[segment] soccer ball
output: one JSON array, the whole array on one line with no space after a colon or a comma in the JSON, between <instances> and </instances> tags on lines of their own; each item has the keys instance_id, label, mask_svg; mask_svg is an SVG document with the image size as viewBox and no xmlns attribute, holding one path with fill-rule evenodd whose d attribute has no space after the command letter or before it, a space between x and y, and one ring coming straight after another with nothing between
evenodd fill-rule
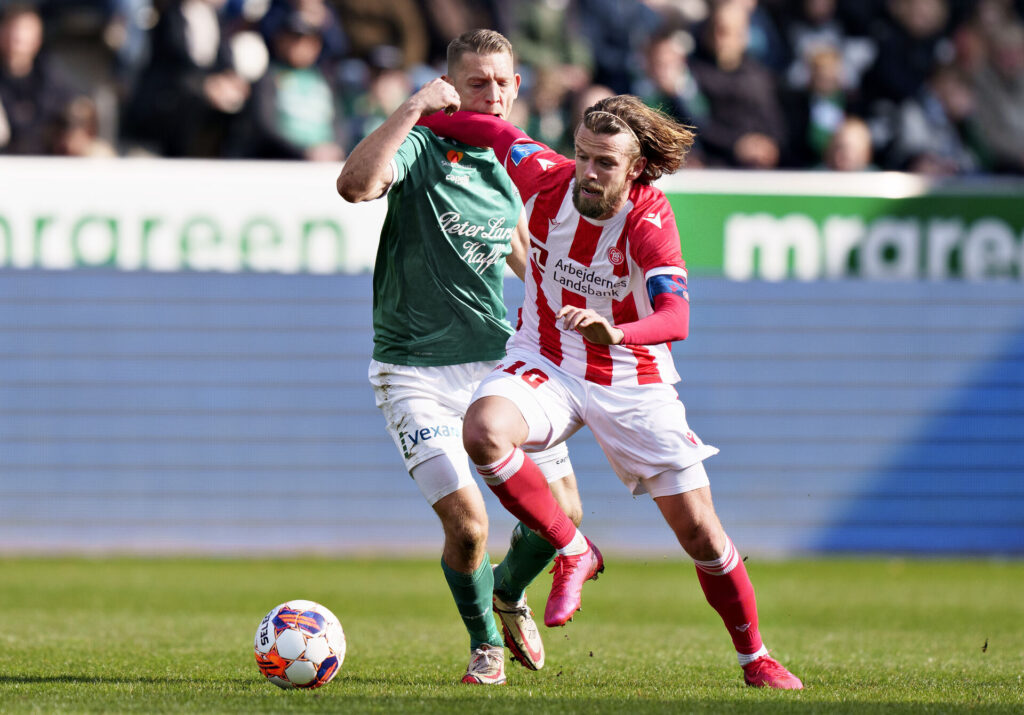
<instances>
[{"instance_id":1,"label":"soccer ball","mask_svg":"<svg viewBox=\"0 0 1024 715\"><path fill-rule=\"evenodd\" d=\"M323 605L307 600L293 600L281 604L270 611L261 621L255 635L254 644L255 658L260 671L269 681L282 688L317 688L329 682L335 675L343 662L346 650L346 641L342 627L336 616Z\"/></svg>"}]
</instances>

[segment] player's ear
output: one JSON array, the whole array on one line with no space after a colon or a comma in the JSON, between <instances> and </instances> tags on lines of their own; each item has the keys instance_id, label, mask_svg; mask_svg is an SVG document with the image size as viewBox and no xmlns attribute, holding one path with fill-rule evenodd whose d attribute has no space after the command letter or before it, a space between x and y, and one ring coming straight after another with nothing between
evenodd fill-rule
<instances>
[{"instance_id":1,"label":"player's ear","mask_svg":"<svg viewBox=\"0 0 1024 715\"><path fill-rule=\"evenodd\" d=\"M455 84L452 78L447 75L448 74L443 74L441 77L442 80L448 83L453 86Z\"/></svg>"},{"instance_id":2,"label":"player's ear","mask_svg":"<svg viewBox=\"0 0 1024 715\"><path fill-rule=\"evenodd\" d=\"M516 73L514 76L514 93L513 97L517 98L522 79L520 74Z\"/></svg>"},{"instance_id":3,"label":"player's ear","mask_svg":"<svg viewBox=\"0 0 1024 715\"><path fill-rule=\"evenodd\" d=\"M642 175L647 163L647 158L641 155L634 163L627 175L627 180L634 181Z\"/></svg>"}]
</instances>

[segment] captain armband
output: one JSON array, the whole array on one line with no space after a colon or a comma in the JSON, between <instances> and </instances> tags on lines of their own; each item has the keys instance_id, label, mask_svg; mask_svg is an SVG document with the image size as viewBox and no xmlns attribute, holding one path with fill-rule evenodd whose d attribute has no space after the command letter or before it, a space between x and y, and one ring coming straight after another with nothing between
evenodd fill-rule
<instances>
[{"instance_id":1,"label":"captain armband","mask_svg":"<svg viewBox=\"0 0 1024 715\"><path fill-rule=\"evenodd\" d=\"M669 293L679 296L689 303L689 297L687 285L687 278L685 272L674 273L659 273L648 278L646 283L648 295L652 307L654 307L655 299L659 294Z\"/></svg>"}]
</instances>

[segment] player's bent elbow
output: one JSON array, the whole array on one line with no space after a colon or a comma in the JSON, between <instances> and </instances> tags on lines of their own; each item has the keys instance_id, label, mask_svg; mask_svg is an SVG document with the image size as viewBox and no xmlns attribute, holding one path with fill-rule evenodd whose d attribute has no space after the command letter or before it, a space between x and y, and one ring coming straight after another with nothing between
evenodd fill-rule
<instances>
[{"instance_id":1,"label":"player's bent elbow","mask_svg":"<svg viewBox=\"0 0 1024 715\"><path fill-rule=\"evenodd\" d=\"M383 188L375 184L375 179L362 176L355 172L347 172L343 169L336 181L336 188L339 195L346 201L350 203L357 203L378 198L383 192Z\"/></svg>"},{"instance_id":2,"label":"player's bent elbow","mask_svg":"<svg viewBox=\"0 0 1024 715\"><path fill-rule=\"evenodd\" d=\"M365 200L363 196L365 192L348 176L344 172L336 179L336 188L339 195L346 201L352 203L356 203Z\"/></svg>"}]
</instances>

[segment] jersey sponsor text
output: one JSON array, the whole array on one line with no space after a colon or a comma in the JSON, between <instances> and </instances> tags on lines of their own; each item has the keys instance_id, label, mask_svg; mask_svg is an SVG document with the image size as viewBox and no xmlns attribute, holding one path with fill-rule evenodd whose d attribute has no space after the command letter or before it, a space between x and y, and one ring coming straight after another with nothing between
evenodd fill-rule
<instances>
[{"instance_id":1,"label":"jersey sponsor text","mask_svg":"<svg viewBox=\"0 0 1024 715\"><path fill-rule=\"evenodd\" d=\"M583 267L572 261L559 258L555 264L552 278L563 287L583 295L620 298L626 290L628 285L628 277L623 277L614 281L601 275L597 271Z\"/></svg>"}]
</instances>

